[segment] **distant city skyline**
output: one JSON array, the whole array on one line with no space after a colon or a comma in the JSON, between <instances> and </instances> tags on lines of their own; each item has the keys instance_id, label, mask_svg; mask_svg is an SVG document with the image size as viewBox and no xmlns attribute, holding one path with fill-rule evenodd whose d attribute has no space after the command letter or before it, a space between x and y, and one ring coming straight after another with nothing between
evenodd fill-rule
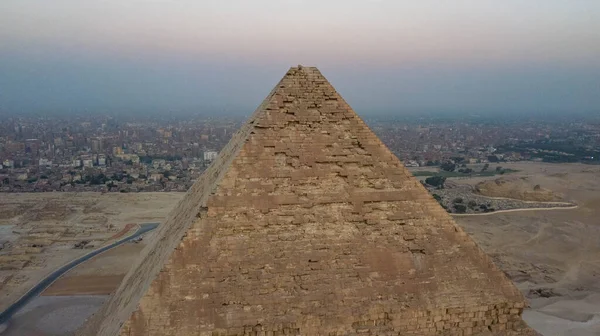
<instances>
[{"instance_id":1,"label":"distant city skyline","mask_svg":"<svg viewBox=\"0 0 600 336\"><path fill-rule=\"evenodd\" d=\"M545 112L600 113L600 2L591 0L478 1L474 0L403 2L380 0L317 1L313 0L199 1L143 0L118 1L34 0L5 0L0 3L0 113L56 112L177 111L250 114L291 65L317 65L360 115L426 112L467 112L484 114Z\"/></svg>"}]
</instances>

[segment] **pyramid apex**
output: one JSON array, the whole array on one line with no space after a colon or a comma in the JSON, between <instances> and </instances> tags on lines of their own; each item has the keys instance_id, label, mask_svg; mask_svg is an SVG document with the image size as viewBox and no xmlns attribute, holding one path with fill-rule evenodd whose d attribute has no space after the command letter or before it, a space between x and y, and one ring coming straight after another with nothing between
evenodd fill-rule
<instances>
[{"instance_id":1,"label":"pyramid apex","mask_svg":"<svg viewBox=\"0 0 600 336\"><path fill-rule=\"evenodd\" d=\"M310 70L315 71L313 70L318 70L317 67L311 66L306 66L299 64L297 66L293 66L289 69L291 70L302 71Z\"/></svg>"}]
</instances>

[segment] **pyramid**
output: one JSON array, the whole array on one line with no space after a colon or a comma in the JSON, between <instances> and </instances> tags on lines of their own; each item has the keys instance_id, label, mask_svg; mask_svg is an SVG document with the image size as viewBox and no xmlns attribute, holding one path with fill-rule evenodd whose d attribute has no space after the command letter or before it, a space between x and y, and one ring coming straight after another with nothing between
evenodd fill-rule
<instances>
[{"instance_id":1,"label":"pyramid","mask_svg":"<svg viewBox=\"0 0 600 336\"><path fill-rule=\"evenodd\" d=\"M85 324L80 335L374 335L534 335L520 317L526 302L517 289L366 125L315 67L292 67L250 118L241 128L159 228L141 256L106 305Z\"/></svg>"}]
</instances>

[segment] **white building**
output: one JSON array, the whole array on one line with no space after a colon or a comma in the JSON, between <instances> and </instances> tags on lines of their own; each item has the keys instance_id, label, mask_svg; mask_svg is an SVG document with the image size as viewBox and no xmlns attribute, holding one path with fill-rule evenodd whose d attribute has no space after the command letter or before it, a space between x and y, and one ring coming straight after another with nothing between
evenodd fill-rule
<instances>
[{"instance_id":1,"label":"white building","mask_svg":"<svg viewBox=\"0 0 600 336\"><path fill-rule=\"evenodd\" d=\"M212 161L216 159L218 155L218 152L214 151L205 151L203 154L204 161Z\"/></svg>"},{"instance_id":2,"label":"white building","mask_svg":"<svg viewBox=\"0 0 600 336\"><path fill-rule=\"evenodd\" d=\"M52 165L52 161L49 160L45 158L40 158L39 161L39 166L50 166Z\"/></svg>"}]
</instances>

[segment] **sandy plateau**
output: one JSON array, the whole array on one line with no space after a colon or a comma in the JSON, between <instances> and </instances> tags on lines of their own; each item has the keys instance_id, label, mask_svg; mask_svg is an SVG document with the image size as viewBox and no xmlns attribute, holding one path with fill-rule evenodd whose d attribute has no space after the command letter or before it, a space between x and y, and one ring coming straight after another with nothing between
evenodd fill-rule
<instances>
[{"instance_id":1,"label":"sandy plateau","mask_svg":"<svg viewBox=\"0 0 600 336\"><path fill-rule=\"evenodd\" d=\"M0 199L0 310L3 310L44 277L66 263L126 234L133 233L139 223L154 222L161 222L184 193L138 193L134 194L68 193L40 193L12 194L2 193ZM56 282L47 292L53 295L76 294L109 294L120 281L143 245L143 241L139 243L128 243L95 258L68 273Z\"/></svg>"},{"instance_id":2,"label":"sandy plateau","mask_svg":"<svg viewBox=\"0 0 600 336\"><path fill-rule=\"evenodd\" d=\"M513 211L459 216L454 217L517 285L532 304L524 315L526 321L545 336L562 335L583 336L600 334L600 208L600 167L576 164L502 163L503 167L519 171L506 176L449 179L454 183L471 185L479 195L539 202L565 202L577 204L576 208L550 209L518 209ZM0 203L0 242L6 242L0 253L0 308L5 307L44 276L61 265L135 229L130 224L161 221L184 194L180 193L101 194L53 194L3 194ZM67 335L78 326L104 302L109 294L116 288L144 245L144 241L136 243L126 243L79 266L61 278L16 316L6 335ZM72 248L83 240L90 242L81 249Z\"/></svg>"},{"instance_id":3,"label":"sandy plateau","mask_svg":"<svg viewBox=\"0 0 600 336\"><path fill-rule=\"evenodd\" d=\"M470 215L454 216L456 222L464 228L493 259L498 266L514 281L531 303L531 309L523 314L527 323L545 336L560 335L580 336L587 335L600 335L600 243L600 167L579 164L503 163L504 167L520 171L503 178L496 184L497 177L461 179L454 182L480 186L479 191L487 196L512 198L517 197L527 201L559 201L576 203L577 209L523 210L485 215Z\"/></svg>"}]
</instances>

